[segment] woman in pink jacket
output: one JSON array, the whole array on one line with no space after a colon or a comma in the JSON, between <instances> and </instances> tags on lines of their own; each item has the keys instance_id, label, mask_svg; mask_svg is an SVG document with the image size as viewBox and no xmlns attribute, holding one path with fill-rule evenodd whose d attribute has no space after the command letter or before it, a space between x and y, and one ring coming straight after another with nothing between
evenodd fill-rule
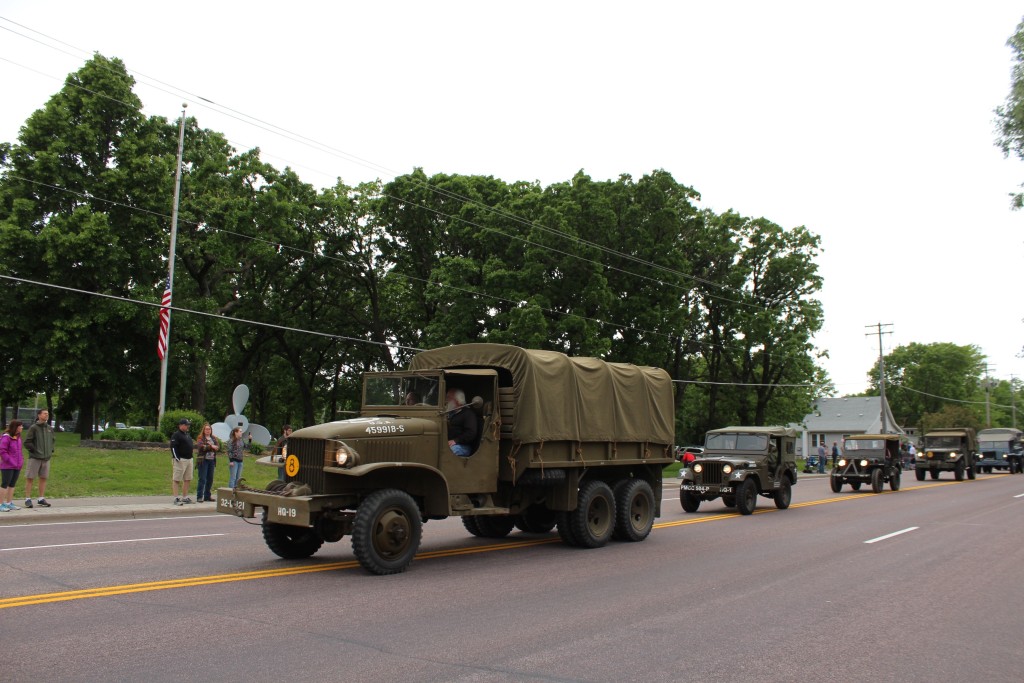
<instances>
[{"instance_id":1,"label":"woman in pink jacket","mask_svg":"<svg viewBox=\"0 0 1024 683\"><path fill-rule=\"evenodd\" d=\"M0 438L0 502L0 512L11 511L21 509L12 502L16 483L24 463L21 433L23 428L22 422L18 420L12 420Z\"/></svg>"}]
</instances>

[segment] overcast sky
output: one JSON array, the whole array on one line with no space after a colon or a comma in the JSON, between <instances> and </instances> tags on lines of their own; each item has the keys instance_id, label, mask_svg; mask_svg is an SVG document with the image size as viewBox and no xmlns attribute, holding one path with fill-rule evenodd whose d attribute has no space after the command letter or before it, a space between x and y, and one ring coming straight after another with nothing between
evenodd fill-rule
<instances>
[{"instance_id":1,"label":"overcast sky","mask_svg":"<svg viewBox=\"0 0 1024 683\"><path fill-rule=\"evenodd\" d=\"M428 173L478 174L548 184L567 180L580 169L599 180L663 169L702 194L701 207L767 218L787 228L802 225L822 237L825 327L816 340L839 394L862 392L879 344L866 326L891 322L884 350L913 342L975 344L986 354L997 378L1024 377L1024 325L1019 293L1024 213L1010 211L1008 195L1024 180L1024 162L1004 158L994 144L994 110L1008 94L1012 56L1005 44L1024 14L1016 2L632 2L286 2L65 2L0 0L0 141L15 141L20 127L94 51L125 61L147 113L176 119L185 100L201 126L223 132L238 150L259 146L265 160L318 186L394 177L421 166ZM300 144L280 134L278 128L316 143Z\"/></svg>"}]
</instances>

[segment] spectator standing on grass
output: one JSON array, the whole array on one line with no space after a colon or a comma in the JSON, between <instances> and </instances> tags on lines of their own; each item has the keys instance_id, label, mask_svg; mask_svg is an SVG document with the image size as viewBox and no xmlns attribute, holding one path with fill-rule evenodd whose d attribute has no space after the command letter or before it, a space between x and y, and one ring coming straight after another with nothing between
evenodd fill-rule
<instances>
[{"instance_id":1,"label":"spectator standing on grass","mask_svg":"<svg viewBox=\"0 0 1024 683\"><path fill-rule=\"evenodd\" d=\"M285 469L283 465L284 460L287 450L287 446L288 440L293 430L290 424L284 424L282 427L282 437L276 442L274 454L282 464L278 469L278 478L283 481L285 480Z\"/></svg>"},{"instance_id":2,"label":"spectator standing on grass","mask_svg":"<svg viewBox=\"0 0 1024 683\"><path fill-rule=\"evenodd\" d=\"M242 432L240 427L235 427L231 432L228 445L229 467L229 481L228 485L231 489L235 488L242 473L245 443L242 437Z\"/></svg>"},{"instance_id":3,"label":"spectator standing on grass","mask_svg":"<svg viewBox=\"0 0 1024 683\"><path fill-rule=\"evenodd\" d=\"M22 437L23 423L19 420L12 420L0 438L0 502L0 512L19 510L20 508L13 503L14 492L16 483L24 462Z\"/></svg>"},{"instance_id":4,"label":"spectator standing on grass","mask_svg":"<svg viewBox=\"0 0 1024 683\"><path fill-rule=\"evenodd\" d=\"M26 494L25 508L33 508L32 495L34 479L39 478L39 495L37 503L40 507L50 507L50 503L45 498L46 485L50 470L50 462L54 452L54 436L52 428L48 424L49 413L45 408L37 412L37 420L28 430L23 439L24 450L28 452L29 458L25 473L26 481Z\"/></svg>"},{"instance_id":5,"label":"spectator standing on grass","mask_svg":"<svg viewBox=\"0 0 1024 683\"><path fill-rule=\"evenodd\" d=\"M191 483L193 471L193 441L189 432L190 421L186 418L180 418L178 426L178 430L171 435L170 444L172 456L172 491L175 497L173 505L191 504L192 500L187 496Z\"/></svg>"},{"instance_id":6,"label":"spectator standing on grass","mask_svg":"<svg viewBox=\"0 0 1024 683\"><path fill-rule=\"evenodd\" d=\"M204 423L201 433L197 441L197 502L213 502L212 495L212 489L215 471L217 453L220 447L220 441L213 435L212 426L208 423Z\"/></svg>"}]
</instances>

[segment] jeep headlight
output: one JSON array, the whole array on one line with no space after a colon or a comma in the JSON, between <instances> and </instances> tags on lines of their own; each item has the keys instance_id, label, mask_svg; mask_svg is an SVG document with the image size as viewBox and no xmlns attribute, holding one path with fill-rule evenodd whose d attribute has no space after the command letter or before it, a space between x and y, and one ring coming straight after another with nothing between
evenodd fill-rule
<instances>
[{"instance_id":1,"label":"jeep headlight","mask_svg":"<svg viewBox=\"0 0 1024 683\"><path fill-rule=\"evenodd\" d=\"M723 467L723 473L727 475L733 472L733 467L729 464L725 464Z\"/></svg>"},{"instance_id":2,"label":"jeep headlight","mask_svg":"<svg viewBox=\"0 0 1024 683\"><path fill-rule=\"evenodd\" d=\"M848 464L845 458L840 458L837 463L838 467L844 467Z\"/></svg>"},{"instance_id":3,"label":"jeep headlight","mask_svg":"<svg viewBox=\"0 0 1024 683\"><path fill-rule=\"evenodd\" d=\"M702 464L700 463L695 463L692 467L693 472L697 473L701 473L703 469Z\"/></svg>"},{"instance_id":4,"label":"jeep headlight","mask_svg":"<svg viewBox=\"0 0 1024 683\"><path fill-rule=\"evenodd\" d=\"M335 462L340 467L350 468L355 466L358 462L359 457L357 452L349 446L343 442L338 442L338 448L335 454Z\"/></svg>"},{"instance_id":5,"label":"jeep headlight","mask_svg":"<svg viewBox=\"0 0 1024 683\"><path fill-rule=\"evenodd\" d=\"M859 463L860 467L867 467L868 465L868 460L866 459L862 459Z\"/></svg>"}]
</instances>

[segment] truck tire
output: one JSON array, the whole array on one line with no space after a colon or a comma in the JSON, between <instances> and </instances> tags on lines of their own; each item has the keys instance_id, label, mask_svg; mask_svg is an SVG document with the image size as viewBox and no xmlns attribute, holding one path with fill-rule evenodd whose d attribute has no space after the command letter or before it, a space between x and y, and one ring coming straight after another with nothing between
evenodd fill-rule
<instances>
[{"instance_id":1,"label":"truck tire","mask_svg":"<svg viewBox=\"0 0 1024 683\"><path fill-rule=\"evenodd\" d=\"M656 505L653 490L649 483L642 479L625 479L618 482L613 489L616 512L616 518L612 536L617 540L633 542L643 541L650 533L653 527Z\"/></svg>"},{"instance_id":2,"label":"truck tire","mask_svg":"<svg viewBox=\"0 0 1024 683\"><path fill-rule=\"evenodd\" d=\"M969 480L975 480L977 472L977 467L976 463L972 463L967 470L967 476Z\"/></svg>"},{"instance_id":3,"label":"truck tire","mask_svg":"<svg viewBox=\"0 0 1024 683\"><path fill-rule=\"evenodd\" d=\"M830 477L830 482L831 490L835 493L840 493L842 489L842 478L837 476Z\"/></svg>"},{"instance_id":4,"label":"truck tire","mask_svg":"<svg viewBox=\"0 0 1024 683\"><path fill-rule=\"evenodd\" d=\"M511 515L496 515L492 516L477 516L477 525L481 532L482 537L498 539L507 537L514 527L515 523L515 518Z\"/></svg>"},{"instance_id":5,"label":"truck tire","mask_svg":"<svg viewBox=\"0 0 1024 683\"><path fill-rule=\"evenodd\" d=\"M916 469L915 471L916 479L919 481L924 481L925 479L925 471L922 469Z\"/></svg>"},{"instance_id":6,"label":"truck tire","mask_svg":"<svg viewBox=\"0 0 1024 683\"><path fill-rule=\"evenodd\" d=\"M851 489L855 491L859 491L861 487L861 483L860 481L850 482Z\"/></svg>"},{"instance_id":7,"label":"truck tire","mask_svg":"<svg viewBox=\"0 0 1024 683\"><path fill-rule=\"evenodd\" d=\"M542 505L532 505L515 518L515 526L524 532L541 534L550 532L555 527L557 520L556 513L548 509Z\"/></svg>"},{"instance_id":8,"label":"truck tire","mask_svg":"<svg viewBox=\"0 0 1024 683\"><path fill-rule=\"evenodd\" d=\"M280 557L286 559L302 559L310 557L318 551L325 542L314 529L268 522L264 511L262 526L262 534L265 542L269 549Z\"/></svg>"},{"instance_id":9,"label":"truck tire","mask_svg":"<svg viewBox=\"0 0 1024 683\"><path fill-rule=\"evenodd\" d=\"M573 547L579 547L580 543L576 538L572 530L572 526L569 512L556 512L557 524L557 529L560 537L564 544Z\"/></svg>"},{"instance_id":10,"label":"truck tire","mask_svg":"<svg viewBox=\"0 0 1024 683\"><path fill-rule=\"evenodd\" d=\"M901 474L898 469L894 469L890 474L889 484L891 491L899 491L901 484Z\"/></svg>"},{"instance_id":11,"label":"truck tire","mask_svg":"<svg viewBox=\"0 0 1024 683\"><path fill-rule=\"evenodd\" d=\"M410 495L397 489L384 489L371 494L357 507L352 533L352 545L354 553L361 566L369 572L378 575L396 574L405 571L413 559L419 547L422 535L422 520L420 511Z\"/></svg>"},{"instance_id":12,"label":"truck tire","mask_svg":"<svg viewBox=\"0 0 1024 683\"><path fill-rule=\"evenodd\" d=\"M954 471L954 477L956 481L963 481L965 478L966 468L963 460L961 459L956 465Z\"/></svg>"},{"instance_id":13,"label":"truck tire","mask_svg":"<svg viewBox=\"0 0 1024 683\"><path fill-rule=\"evenodd\" d=\"M783 510L787 509L790 505L792 497L792 485L788 476L783 476L779 488L774 493L773 498L777 509Z\"/></svg>"},{"instance_id":14,"label":"truck tire","mask_svg":"<svg viewBox=\"0 0 1024 683\"><path fill-rule=\"evenodd\" d=\"M736 506L738 511L743 515L748 515L752 514L756 507L758 492L756 484L752 478L747 478L737 487L736 500Z\"/></svg>"},{"instance_id":15,"label":"truck tire","mask_svg":"<svg viewBox=\"0 0 1024 683\"><path fill-rule=\"evenodd\" d=\"M478 517L474 516L462 516L462 522L466 530L473 535L479 537L483 537L483 534L478 524Z\"/></svg>"},{"instance_id":16,"label":"truck tire","mask_svg":"<svg viewBox=\"0 0 1024 683\"><path fill-rule=\"evenodd\" d=\"M614 495L608 484L599 480L590 480L581 486L576 509L568 513L572 533L580 547L593 548L604 546L610 539L615 526L616 514Z\"/></svg>"},{"instance_id":17,"label":"truck tire","mask_svg":"<svg viewBox=\"0 0 1024 683\"><path fill-rule=\"evenodd\" d=\"M692 493L683 490L680 495L680 502L683 510L688 513L693 513L698 511L701 500L699 497Z\"/></svg>"},{"instance_id":18,"label":"truck tire","mask_svg":"<svg viewBox=\"0 0 1024 683\"><path fill-rule=\"evenodd\" d=\"M876 494L880 493L884 490L882 469L877 467L871 471L871 484L872 492Z\"/></svg>"}]
</instances>

